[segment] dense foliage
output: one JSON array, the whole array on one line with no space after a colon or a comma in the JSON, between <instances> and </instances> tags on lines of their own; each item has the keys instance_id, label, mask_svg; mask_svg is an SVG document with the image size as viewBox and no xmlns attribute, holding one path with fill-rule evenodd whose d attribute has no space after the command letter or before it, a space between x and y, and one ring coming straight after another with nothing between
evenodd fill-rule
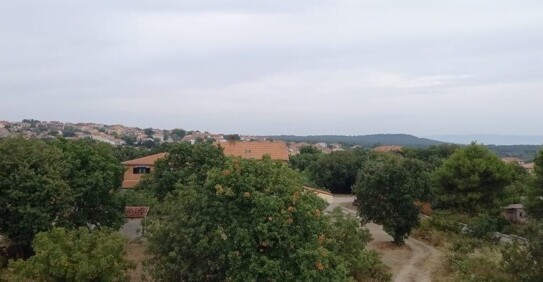
<instances>
[{"instance_id":1,"label":"dense foliage","mask_svg":"<svg viewBox=\"0 0 543 282\"><path fill-rule=\"evenodd\" d=\"M63 151L63 159L68 165L68 172L66 177L66 181L72 192L73 196L71 207L71 211L67 218L72 226L83 226L90 224L113 227L117 230L124 221L123 205L115 193L121 185L124 168L113 155L113 147L105 143L82 139L73 141L62 140L52 143Z\"/></svg>"},{"instance_id":2,"label":"dense foliage","mask_svg":"<svg viewBox=\"0 0 543 282\"><path fill-rule=\"evenodd\" d=\"M362 233L344 218L337 218L341 225L334 225L331 218L322 214L326 204L314 194L303 192L297 173L283 164L267 159L261 161L232 159L223 167L215 168L210 171L207 179L203 184L196 181L183 186L176 194L167 197L152 219L148 229L150 253L149 268L155 279L162 281L198 281L221 280L246 281L271 280L291 281L344 280L350 275L365 275L388 278L371 272L373 268L378 269L379 263L374 255L362 249L368 239L367 232ZM355 257L342 255L339 251L348 249L351 244L358 247L351 251Z\"/></svg>"},{"instance_id":3,"label":"dense foliage","mask_svg":"<svg viewBox=\"0 0 543 282\"><path fill-rule=\"evenodd\" d=\"M30 252L30 244L36 233L49 230L54 226L61 227L72 227L93 224L118 228L123 220L123 207L117 196L123 169L113 156L110 146L89 141L56 141L48 144L40 140L17 138L0 139L0 233L5 235L22 248L18 255L29 256Z\"/></svg>"},{"instance_id":4,"label":"dense foliage","mask_svg":"<svg viewBox=\"0 0 543 282\"><path fill-rule=\"evenodd\" d=\"M427 148L404 148L403 153L405 157L417 159L423 162L430 169L435 169L442 165L443 161L453 154L459 147L456 145L440 145L438 146L431 146Z\"/></svg>"},{"instance_id":5,"label":"dense foliage","mask_svg":"<svg viewBox=\"0 0 543 282\"><path fill-rule=\"evenodd\" d=\"M302 172L306 170L322 156L324 155L320 150L313 146L302 146L300 150L299 154L289 156L289 163L291 167L298 170Z\"/></svg>"},{"instance_id":6,"label":"dense foliage","mask_svg":"<svg viewBox=\"0 0 543 282\"><path fill-rule=\"evenodd\" d=\"M442 142L405 134L375 134L373 135L360 135L356 136L334 135L297 136L291 135L269 136L270 139L282 140L289 142L301 142L316 143L320 142L331 143L337 143L351 145L360 145L368 147L373 147L382 144L392 144L410 147L428 147L426 146L445 144Z\"/></svg>"},{"instance_id":7,"label":"dense foliage","mask_svg":"<svg viewBox=\"0 0 543 282\"><path fill-rule=\"evenodd\" d=\"M535 161L535 178L532 184L529 188L528 195L526 203L527 209L531 217L539 220L543 220L543 151L540 151Z\"/></svg>"},{"instance_id":8,"label":"dense foliage","mask_svg":"<svg viewBox=\"0 0 543 282\"><path fill-rule=\"evenodd\" d=\"M323 155L310 165L308 169L312 179L318 186L327 188L333 193L349 194L352 193L351 186L355 183L358 171L362 164L367 158L366 152L362 150L351 150L347 151L338 151Z\"/></svg>"},{"instance_id":9,"label":"dense foliage","mask_svg":"<svg viewBox=\"0 0 543 282\"><path fill-rule=\"evenodd\" d=\"M198 143L193 145L184 142L173 145L168 149L168 153L165 158L158 160L155 164L155 170L145 179L140 183L138 188L150 191L160 200L164 199L168 193L174 191L176 185L182 185L190 183L195 183L202 184L205 180L207 176L207 172L213 168L220 167L224 164L226 158L223 153L221 148L208 143Z\"/></svg>"},{"instance_id":10,"label":"dense foliage","mask_svg":"<svg viewBox=\"0 0 543 282\"><path fill-rule=\"evenodd\" d=\"M39 281L122 281L126 280L124 271L132 265L124 259L124 242L118 233L107 230L90 230L84 227L72 230L61 228L54 228L49 231L38 233L33 242L33 248L36 254L26 261L20 260L11 262L10 266L16 274L26 278L35 279Z\"/></svg>"},{"instance_id":11,"label":"dense foliage","mask_svg":"<svg viewBox=\"0 0 543 282\"><path fill-rule=\"evenodd\" d=\"M54 224L59 225L66 224L66 215L70 213L73 194L66 180L69 168L63 157L62 151L41 141L17 138L0 139L0 234L6 235L16 244L29 247L35 233L48 230Z\"/></svg>"},{"instance_id":12,"label":"dense foliage","mask_svg":"<svg viewBox=\"0 0 543 282\"><path fill-rule=\"evenodd\" d=\"M543 147L540 145L486 145L486 147L497 154L501 157L515 157L519 158L523 160L527 163L533 161L537 154Z\"/></svg>"},{"instance_id":13,"label":"dense foliage","mask_svg":"<svg viewBox=\"0 0 543 282\"><path fill-rule=\"evenodd\" d=\"M379 154L370 161L365 162L360 171L356 184L353 189L358 199L360 216L363 222L372 221L383 226L385 231L393 237L395 243L402 244L409 234L412 228L419 224L419 209L415 202L421 200L427 195L429 188L429 174L424 170L424 165L421 161L405 158L391 154Z\"/></svg>"},{"instance_id":14,"label":"dense foliage","mask_svg":"<svg viewBox=\"0 0 543 282\"><path fill-rule=\"evenodd\" d=\"M523 244L518 242L508 245L502 250L503 260L502 264L506 272L510 273L520 281L543 281L543 223L538 222L531 225L527 235L529 242L528 244Z\"/></svg>"},{"instance_id":15,"label":"dense foliage","mask_svg":"<svg viewBox=\"0 0 543 282\"><path fill-rule=\"evenodd\" d=\"M512 183L514 176L514 170L512 166L506 164L502 161L493 153L481 145L473 144L467 147L459 149L449 157L435 173L437 188L436 194L441 208L452 209L461 212L472 214L479 212L496 212L499 207L498 201L501 196L502 198L505 187Z\"/></svg>"}]
</instances>

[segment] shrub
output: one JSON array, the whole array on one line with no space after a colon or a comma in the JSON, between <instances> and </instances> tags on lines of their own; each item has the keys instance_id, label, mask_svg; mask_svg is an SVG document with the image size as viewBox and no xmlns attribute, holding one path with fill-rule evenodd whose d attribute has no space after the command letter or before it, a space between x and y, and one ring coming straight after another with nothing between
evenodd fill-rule
<instances>
[{"instance_id":1,"label":"shrub","mask_svg":"<svg viewBox=\"0 0 543 282\"><path fill-rule=\"evenodd\" d=\"M124 259L124 242L118 233L110 230L90 230L84 227L73 230L69 230L62 228L54 228L47 232L41 232L36 235L33 244L35 255L25 261L21 260L10 262L10 268L17 274L23 277L43 281L126 281L125 270L133 265Z\"/></svg>"}]
</instances>

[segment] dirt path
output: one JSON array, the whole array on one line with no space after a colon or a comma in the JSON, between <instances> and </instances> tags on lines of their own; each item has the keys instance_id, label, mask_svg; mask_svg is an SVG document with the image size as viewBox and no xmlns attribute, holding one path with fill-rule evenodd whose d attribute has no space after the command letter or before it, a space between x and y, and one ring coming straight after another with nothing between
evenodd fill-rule
<instances>
[{"instance_id":1,"label":"dirt path","mask_svg":"<svg viewBox=\"0 0 543 282\"><path fill-rule=\"evenodd\" d=\"M432 274L438 265L441 258L441 252L433 247L421 241L410 238L407 239L404 246L397 246L392 243L393 238L383 230L382 226L369 222L366 226L373 236L373 241L368 244L368 249L375 250L380 253L383 261L390 269L393 275L393 281L401 282L406 281L414 281L419 282L432 281ZM334 203L330 204L330 209L340 206L346 211L356 215L356 209L352 204L354 197L350 196L334 196Z\"/></svg>"},{"instance_id":2,"label":"dirt path","mask_svg":"<svg viewBox=\"0 0 543 282\"><path fill-rule=\"evenodd\" d=\"M429 245L421 241L410 238L406 240L406 245L411 248L412 256L408 263L404 265L400 272L395 275L394 281L432 281L432 275L435 268L439 262L441 254L441 252Z\"/></svg>"}]
</instances>

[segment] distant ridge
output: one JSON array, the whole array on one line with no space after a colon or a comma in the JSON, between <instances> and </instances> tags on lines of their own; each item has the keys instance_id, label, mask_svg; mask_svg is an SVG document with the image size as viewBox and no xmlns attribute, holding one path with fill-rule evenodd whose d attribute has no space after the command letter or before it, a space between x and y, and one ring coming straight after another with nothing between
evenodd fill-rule
<instances>
[{"instance_id":1,"label":"distant ridge","mask_svg":"<svg viewBox=\"0 0 543 282\"><path fill-rule=\"evenodd\" d=\"M337 143L349 145L359 145L369 147L380 145L397 145L407 147L426 147L436 145L447 144L447 143L430 139L417 137L412 135L404 134L376 134L372 135L359 135L355 136L335 135L314 135L306 136L286 135L264 136L267 138L277 140L281 140L289 142L302 142L315 143L322 142L330 144L333 143Z\"/></svg>"},{"instance_id":2,"label":"distant ridge","mask_svg":"<svg viewBox=\"0 0 543 282\"><path fill-rule=\"evenodd\" d=\"M475 134L473 135L444 135L426 136L429 138L437 140L459 144L469 144L473 141L487 145L543 145L543 135L509 135L487 134Z\"/></svg>"}]
</instances>

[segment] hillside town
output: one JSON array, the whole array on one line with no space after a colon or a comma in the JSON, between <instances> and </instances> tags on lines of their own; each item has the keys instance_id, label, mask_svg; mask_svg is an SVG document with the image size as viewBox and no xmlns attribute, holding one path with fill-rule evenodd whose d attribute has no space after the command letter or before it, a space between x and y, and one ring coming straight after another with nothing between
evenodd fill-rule
<instances>
[{"instance_id":1,"label":"hillside town","mask_svg":"<svg viewBox=\"0 0 543 282\"><path fill-rule=\"evenodd\" d=\"M192 144L199 142L216 142L223 143L229 141L267 141L266 137L260 136L231 134L211 133L206 131L192 130L187 131L179 128L169 130L154 128L148 128L130 127L118 124L114 125L109 125L89 122L81 123L66 123L58 121L43 121L32 119L25 119L15 122L7 121L0 121L0 138L11 136L22 136L27 138L54 139L60 137L68 139L90 139L107 143L114 146L125 145L138 145L151 148L163 143L188 142ZM295 155L299 153L300 148L310 145L325 153L344 150L344 145L337 143L328 144L323 142L312 143L302 142L287 142L288 151L289 155Z\"/></svg>"}]
</instances>

